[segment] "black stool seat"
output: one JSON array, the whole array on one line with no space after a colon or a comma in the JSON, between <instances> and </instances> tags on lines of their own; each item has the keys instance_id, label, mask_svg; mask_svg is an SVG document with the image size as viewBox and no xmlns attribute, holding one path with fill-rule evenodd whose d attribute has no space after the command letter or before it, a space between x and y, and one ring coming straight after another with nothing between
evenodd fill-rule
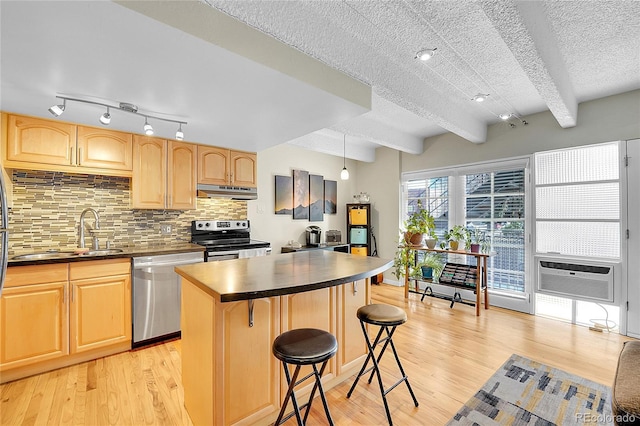
<instances>
[{"instance_id":1,"label":"black stool seat","mask_svg":"<svg viewBox=\"0 0 640 426\"><path fill-rule=\"evenodd\" d=\"M407 321L407 316L405 311L395 306L383 304L369 304L358 309L357 314L358 319L367 323L377 325L385 325L389 326L400 325Z\"/></svg>"},{"instance_id":2,"label":"black stool seat","mask_svg":"<svg viewBox=\"0 0 640 426\"><path fill-rule=\"evenodd\" d=\"M277 419L274 425L279 425L295 415L299 426L306 424L316 390L318 390L322 400L327 419L330 425L334 424L330 414L321 381L322 375L329 360L336 354L338 346L336 338L330 333L323 330L308 328L289 330L277 337L273 342L272 349L274 356L282 362L286 379L289 386ZM311 377L315 378L315 382L307 403L299 407L294 388ZM313 372L298 380L299 371L303 365L312 365ZM290 398L295 411L285 416L284 412ZM296 366L292 377L289 369L289 363ZM300 409L306 408L304 418L301 417ZM318 363L322 363L320 370L316 367Z\"/></svg>"},{"instance_id":3,"label":"black stool seat","mask_svg":"<svg viewBox=\"0 0 640 426\"><path fill-rule=\"evenodd\" d=\"M295 329L284 333L276 338L273 343L273 353L276 358L289 364L305 365L318 363L330 358L337 352L337 339L331 334L322 330L307 328Z\"/></svg>"},{"instance_id":4,"label":"black stool seat","mask_svg":"<svg viewBox=\"0 0 640 426\"><path fill-rule=\"evenodd\" d=\"M368 355L353 384L347 394L347 398L350 397L357 385L360 378L370 372L372 372L368 380L369 385L376 375L383 402L389 426L393 424L386 396L391 391L397 387L400 383L405 383L416 407L418 407L419 404L411 387L407 376L402 366L394 344L392 338L397 326L404 324L407 320L407 316L405 311L395 306L383 304L370 304L359 308L357 314L368 349ZM396 362L402 376L396 383L385 389L382 380L379 363L384 353L389 345L395 358ZM371 340L366 329L365 323L376 325L380 327L375 339ZM376 347L383 343L382 347L376 357L375 351ZM372 366L368 368L367 367L371 360Z\"/></svg>"}]
</instances>

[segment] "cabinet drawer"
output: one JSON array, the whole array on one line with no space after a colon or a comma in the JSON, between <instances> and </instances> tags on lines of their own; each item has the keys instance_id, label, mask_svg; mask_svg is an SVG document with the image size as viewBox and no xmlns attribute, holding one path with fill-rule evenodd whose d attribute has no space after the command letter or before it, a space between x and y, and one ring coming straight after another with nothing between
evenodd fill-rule
<instances>
[{"instance_id":1,"label":"cabinet drawer","mask_svg":"<svg viewBox=\"0 0 640 426\"><path fill-rule=\"evenodd\" d=\"M113 259L79 262L71 263L69 272L71 281L83 279L94 278L127 274L130 274L130 258L120 258L118 259Z\"/></svg>"},{"instance_id":2,"label":"cabinet drawer","mask_svg":"<svg viewBox=\"0 0 640 426\"><path fill-rule=\"evenodd\" d=\"M5 287L15 287L34 284L39 284L55 282L64 282L68 281L68 263L61 263L59 264L36 265L30 266L17 266L7 268L7 273L5 283Z\"/></svg>"}]
</instances>

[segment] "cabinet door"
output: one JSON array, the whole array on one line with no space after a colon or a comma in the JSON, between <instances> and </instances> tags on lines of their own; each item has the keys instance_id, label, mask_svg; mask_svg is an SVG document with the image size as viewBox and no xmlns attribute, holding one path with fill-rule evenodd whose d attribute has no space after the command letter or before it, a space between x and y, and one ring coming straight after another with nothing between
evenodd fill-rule
<instances>
[{"instance_id":1,"label":"cabinet door","mask_svg":"<svg viewBox=\"0 0 640 426\"><path fill-rule=\"evenodd\" d=\"M235 151L231 151L230 154L231 176L230 183L235 186L250 187L257 187L257 155L254 153Z\"/></svg>"},{"instance_id":2,"label":"cabinet door","mask_svg":"<svg viewBox=\"0 0 640 426\"><path fill-rule=\"evenodd\" d=\"M7 134L6 159L10 161L69 166L75 164L76 126L68 123L20 116L9 115Z\"/></svg>"},{"instance_id":3,"label":"cabinet door","mask_svg":"<svg viewBox=\"0 0 640 426\"><path fill-rule=\"evenodd\" d=\"M67 281L5 288L0 299L0 371L61 357L68 354L68 319L66 299Z\"/></svg>"},{"instance_id":4,"label":"cabinet door","mask_svg":"<svg viewBox=\"0 0 640 426\"><path fill-rule=\"evenodd\" d=\"M230 173L229 150L221 148L204 146L200 145L197 150L198 152L198 183L202 184L225 185L229 184Z\"/></svg>"},{"instance_id":5,"label":"cabinet door","mask_svg":"<svg viewBox=\"0 0 640 426\"><path fill-rule=\"evenodd\" d=\"M337 312L337 322L340 326L337 337L338 341L338 352L336 357L338 365L338 374L341 375L347 370L361 368L367 353L367 348L361 326L356 314L358 309L363 306L368 304L370 295L370 288L367 284L366 280L361 280L356 282L345 284L337 288L338 295Z\"/></svg>"},{"instance_id":6,"label":"cabinet door","mask_svg":"<svg viewBox=\"0 0 640 426\"><path fill-rule=\"evenodd\" d=\"M144 209L164 209L166 206L166 186L167 168L166 164L167 148L167 142L160 139L137 135L133 135L133 162L132 187L132 207Z\"/></svg>"},{"instance_id":7,"label":"cabinet door","mask_svg":"<svg viewBox=\"0 0 640 426\"><path fill-rule=\"evenodd\" d=\"M196 145L182 142L168 141L168 174L167 178L168 188L168 199L167 208L183 210L196 209L196 203L197 156L196 149Z\"/></svg>"},{"instance_id":8,"label":"cabinet door","mask_svg":"<svg viewBox=\"0 0 640 426\"><path fill-rule=\"evenodd\" d=\"M130 274L114 276L71 281L70 343L71 354L77 353L131 340L131 301Z\"/></svg>"},{"instance_id":9,"label":"cabinet door","mask_svg":"<svg viewBox=\"0 0 640 426\"><path fill-rule=\"evenodd\" d=\"M84 167L128 171L132 170L132 134L97 128L78 126L77 133L77 165Z\"/></svg>"}]
</instances>

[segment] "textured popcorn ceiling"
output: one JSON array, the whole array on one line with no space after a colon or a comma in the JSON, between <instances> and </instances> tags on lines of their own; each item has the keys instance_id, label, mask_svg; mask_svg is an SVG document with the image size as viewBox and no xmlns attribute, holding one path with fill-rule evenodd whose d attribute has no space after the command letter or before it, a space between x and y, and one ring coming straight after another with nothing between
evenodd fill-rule
<instances>
[{"instance_id":1,"label":"textured popcorn ceiling","mask_svg":"<svg viewBox=\"0 0 640 426\"><path fill-rule=\"evenodd\" d=\"M488 125L499 122L498 114L513 113L522 116L549 110L563 129L576 126L579 103L640 88L640 1L400 1L279 0L123 1L111 2L1 2L1 109L44 117L56 93L76 94L135 103L145 110L173 115L190 123L184 128L186 139L195 142L257 151L286 142L316 151L343 156L343 135L347 135L346 158L375 161L375 147L383 146L414 154L422 153L424 138L452 131L472 144L485 142ZM64 119L96 126L99 109L88 106L68 108ZM139 133L141 125L132 117L114 119L110 127ZM426 64L413 58L421 48L437 48L437 55ZM176 129L158 124L158 135L171 138ZM477 93L490 94L482 105L469 100ZM513 119L515 133L522 124Z\"/></svg>"}]
</instances>

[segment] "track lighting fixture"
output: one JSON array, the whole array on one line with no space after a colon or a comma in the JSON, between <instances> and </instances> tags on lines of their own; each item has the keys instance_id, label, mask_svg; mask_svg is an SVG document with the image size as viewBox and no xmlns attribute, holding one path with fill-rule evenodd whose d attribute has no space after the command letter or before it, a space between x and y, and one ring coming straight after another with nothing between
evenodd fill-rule
<instances>
[{"instance_id":1,"label":"track lighting fixture","mask_svg":"<svg viewBox=\"0 0 640 426\"><path fill-rule=\"evenodd\" d=\"M514 119L520 121L522 125L528 125L528 122L516 114L514 113L503 113L498 115L499 118L504 121L508 123L509 127L513 128L517 127L515 123L513 121Z\"/></svg>"},{"instance_id":2,"label":"track lighting fixture","mask_svg":"<svg viewBox=\"0 0 640 426\"><path fill-rule=\"evenodd\" d=\"M107 107L107 111L99 118L99 121L104 125L109 125L111 120L111 116L109 112L109 107Z\"/></svg>"},{"instance_id":3,"label":"track lighting fixture","mask_svg":"<svg viewBox=\"0 0 640 426\"><path fill-rule=\"evenodd\" d=\"M415 56L416 59L419 59L423 61L427 61L433 57L435 55L437 48L432 48L434 49L423 49L417 52Z\"/></svg>"},{"instance_id":4,"label":"track lighting fixture","mask_svg":"<svg viewBox=\"0 0 640 426\"><path fill-rule=\"evenodd\" d=\"M110 109L112 108L121 111L134 114L139 115L145 118L143 129L146 135L150 136L154 134L154 130L147 120L151 119L179 124L179 127L175 134L175 139L180 140L184 140L184 134L182 129L182 125L187 125L186 121L173 120L139 112L137 106L131 103L119 102L105 103L72 97L59 95L55 98L64 100L61 105L54 105L48 109L50 113L57 117L65 111L66 101L72 101L102 106L106 108L106 112L99 117L100 124L109 125L111 121Z\"/></svg>"},{"instance_id":5,"label":"track lighting fixture","mask_svg":"<svg viewBox=\"0 0 640 426\"><path fill-rule=\"evenodd\" d=\"M143 129L146 135L149 136L153 135L154 133L153 127L149 124L148 125L147 117L145 117L145 123L143 127Z\"/></svg>"},{"instance_id":6,"label":"track lighting fixture","mask_svg":"<svg viewBox=\"0 0 640 426\"><path fill-rule=\"evenodd\" d=\"M49 108L49 112L56 117L60 116L64 111L66 106L66 99L63 99L63 104L61 105L54 105Z\"/></svg>"},{"instance_id":7,"label":"track lighting fixture","mask_svg":"<svg viewBox=\"0 0 640 426\"><path fill-rule=\"evenodd\" d=\"M342 180L348 180L349 178L349 172L346 167L346 134L344 134L343 137L343 168L341 172L340 176Z\"/></svg>"},{"instance_id":8,"label":"track lighting fixture","mask_svg":"<svg viewBox=\"0 0 640 426\"><path fill-rule=\"evenodd\" d=\"M489 94L485 94L479 93L472 98L472 100L480 103L483 102L488 98Z\"/></svg>"}]
</instances>

